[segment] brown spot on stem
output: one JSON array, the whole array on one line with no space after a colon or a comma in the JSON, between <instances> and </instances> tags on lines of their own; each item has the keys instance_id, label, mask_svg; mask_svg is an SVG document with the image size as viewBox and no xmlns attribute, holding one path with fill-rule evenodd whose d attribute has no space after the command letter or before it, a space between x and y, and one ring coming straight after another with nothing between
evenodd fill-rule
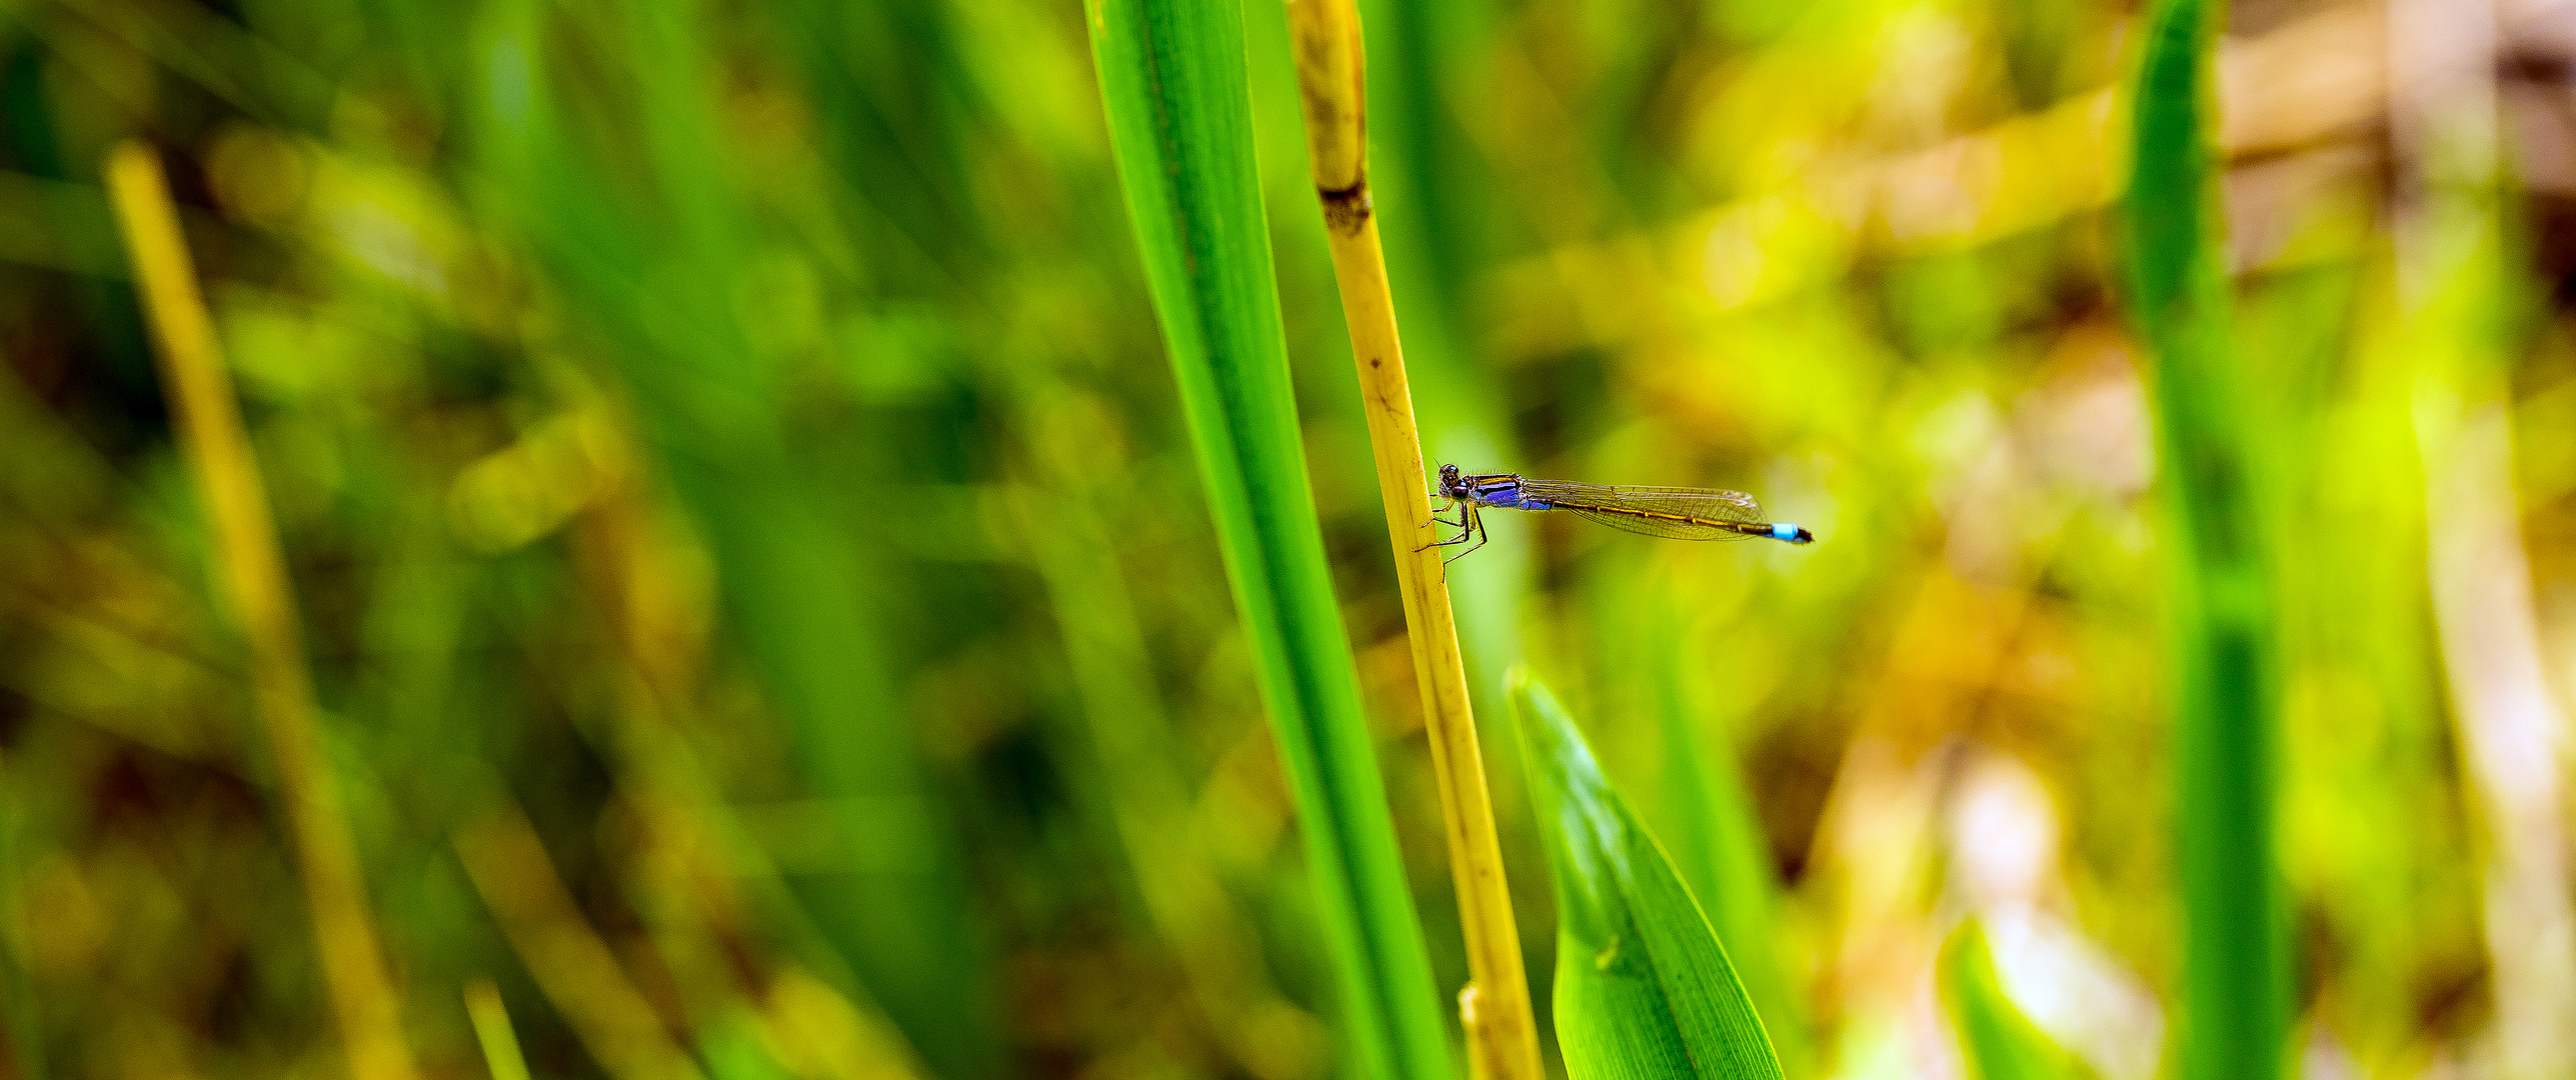
<instances>
[{"instance_id":1,"label":"brown spot on stem","mask_svg":"<svg viewBox=\"0 0 2576 1080\"><path fill-rule=\"evenodd\" d=\"M1372 214L1372 205L1365 176L1348 187L1337 189L1317 189L1328 228L1333 234L1346 236L1356 233Z\"/></svg>"}]
</instances>

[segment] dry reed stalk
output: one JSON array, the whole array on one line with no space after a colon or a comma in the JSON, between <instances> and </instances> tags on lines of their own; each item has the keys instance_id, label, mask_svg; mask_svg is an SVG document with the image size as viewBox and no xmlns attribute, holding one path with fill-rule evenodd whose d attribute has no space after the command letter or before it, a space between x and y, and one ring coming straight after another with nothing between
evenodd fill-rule
<instances>
[{"instance_id":1,"label":"dry reed stalk","mask_svg":"<svg viewBox=\"0 0 2576 1080\"><path fill-rule=\"evenodd\" d=\"M353 1076L365 1080L410 1080L418 1074L403 1031L402 1008L377 938L355 849L323 749L297 618L259 469L226 375L210 316L197 283L156 153L130 140L111 151L105 175L156 341L165 393L180 424L180 446L192 469L214 533L214 563L246 637L256 708L269 741L316 933L318 950Z\"/></svg>"},{"instance_id":2,"label":"dry reed stalk","mask_svg":"<svg viewBox=\"0 0 2576 1080\"><path fill-rule=\"evenodd\" d=\"M1472 980L1459 996L1473 1075L1487 1080L1538 1080L1543 1076L1527 985L1440 549L1423 547L1436 536L1427 480L1366 173L1364 72L1358 17L1351 0L1292 0L1288 3L1313 175L1324 217L1360 381L1373 453L1393 545L1445 827Z\"/></svg>"}]
</instances>

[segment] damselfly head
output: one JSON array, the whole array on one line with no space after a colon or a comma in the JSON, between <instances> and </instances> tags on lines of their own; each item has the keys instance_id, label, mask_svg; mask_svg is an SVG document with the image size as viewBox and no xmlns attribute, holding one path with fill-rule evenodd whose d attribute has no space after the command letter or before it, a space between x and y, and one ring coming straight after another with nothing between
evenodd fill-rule
<instances>
[{"instance_id":1,"label":"damselfly head","mask_svg":"<svg viewBox=\"0 0 2576 1080\"><path fill-rule=\"evenodd\" d=\"M1443 494L1453 497L1464 497L1466 493L1461 478L1461 470L1456 464L1443 464L1440 469L1440 489Z\"/></svg>"}]
</instances>

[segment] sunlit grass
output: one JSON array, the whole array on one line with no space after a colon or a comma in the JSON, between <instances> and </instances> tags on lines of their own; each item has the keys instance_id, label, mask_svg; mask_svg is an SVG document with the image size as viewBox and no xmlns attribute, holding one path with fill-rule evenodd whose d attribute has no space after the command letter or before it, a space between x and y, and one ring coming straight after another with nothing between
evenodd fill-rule
<instances>
[{"instance_id":1,"label":"sunlit grass","mask_svg":"<svg viewBox=\"0 0 2576 1080\"><path fill-rule=\"evenodd\" d=\"M1506 666L1547 671L1604 790L1661 843L1792 1077L1940 1075L2041 1039L2102 1080L2208 1075L2555 1076L2576 1071L2566 875L2563 642L2576 639L2576 375L2564 46L2536 18L2431 0L2349 3L1359 4L1382 296L1349 302L1305 145L1291 9L1044 1L595 5L45 0L0 13L0 911L0 1074L62 1077L432 1074L1185 1078L1467 1074L1452 993L1525 954L1540 1068L1562 1071L1631 1016L1589 1012L1601 942L1563 949L1547 790L1507 729ZM1418 482L1359 413L1391 310L1426 464L1746 490L1823 537L1810 548L1669 542L1521 519L1449 571L1455 656L1417 664L1406 602ZM1455 860L1456 781L1461 685L1484 712L1491 847ZM1198 68L1113 65L1093 35L1183 29ZM147 247L113 150L148 145L168 190ZM210 441L191 401L237 400L237 431ZM1991 971L1948 942L1982 925Z\"/></svg>"}]
</instances>

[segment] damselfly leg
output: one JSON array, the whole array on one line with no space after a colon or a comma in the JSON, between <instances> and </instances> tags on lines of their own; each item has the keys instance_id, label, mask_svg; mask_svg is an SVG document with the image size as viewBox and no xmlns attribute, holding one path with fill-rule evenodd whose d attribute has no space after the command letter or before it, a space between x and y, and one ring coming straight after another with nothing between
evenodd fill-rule
<instances>
[{"instance_id":1,"label":"damselfly leg","mask_svg":"<svg viewBox=\"0 0 2576 1080\"><path fill-rule=\"evenodd\" d=\"M1459 501L1454 504L1461 512L1460 521L1451 521L1434 514L1433 520L1460 530L1458 535L1449 539L1433 542L1416 549L1417 552L1436 547L1449 546L1468 542L1472 537L1476 544L1443 560L1444 566L1482 546L1486 539L1486 533L1476 507L1472 502Z\"/></svg>"}]
</instances>

